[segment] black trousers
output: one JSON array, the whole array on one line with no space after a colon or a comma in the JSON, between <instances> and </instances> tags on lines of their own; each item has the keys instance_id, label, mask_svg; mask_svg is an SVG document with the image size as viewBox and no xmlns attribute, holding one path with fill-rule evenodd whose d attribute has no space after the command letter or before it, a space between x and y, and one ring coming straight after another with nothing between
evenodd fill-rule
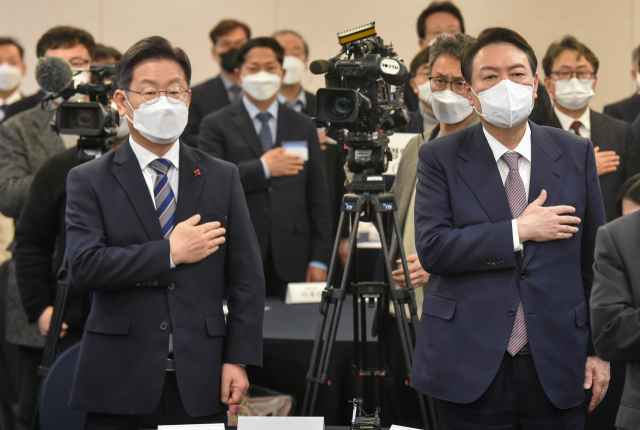
<instances>
[{"instance_id":1,"label":"black trousers","mask_svg":"<svg viewBox=\"0 0 640 430\"><path fill-rule=\"evenodd\" d=\"M461 404L440 400L436 400L441 430L539 430L543 429L564 430L582 430L584 427L586 411L583 404L565 410L557 408L546 395L538 377L531 354L518 354L514 357L506 353L496 376L486 391L478 400L468 404Z\"/></svg>"},{"instance_id":2,"label":"black trousers","mask_svg":"<svg viewBox=\"0 0 640 430\"><path fill-rule=\"evenodd\" d=\"M19 406L16 421L16 430L23 430L29 429L35 412L41 379L37 372L43 358L43 349L18 346L18 402Z\"/></svg>"},{"instance_id":3,"label":"black trousers","mask_svg":"<svg viewBox=\"0 0 640 430\"><path fill-rule=\"evenodd\" d=\"M178 389L175 372L167 370L162 395L158 406L152 414L144 416L123 415L96 413L88 412L85 430L127 430L150 429L156 428L160 425L203 424L223 423L227 426L227 411L216 414L199 417L192 417L188 415L184 408Z\"/></svg>"},{"instance_id":4,"label":"black trousers","mask_svg":"<svg viewBox=\"0 0 640 430\"><path fill-rule=\"evenodd\" d=\"M288 282L280 278L275 267L271 251L269 250L263 266L265 279L266 291L266 297L277 297L284 300L286 293Z\"/></svg>"}]
</instances>

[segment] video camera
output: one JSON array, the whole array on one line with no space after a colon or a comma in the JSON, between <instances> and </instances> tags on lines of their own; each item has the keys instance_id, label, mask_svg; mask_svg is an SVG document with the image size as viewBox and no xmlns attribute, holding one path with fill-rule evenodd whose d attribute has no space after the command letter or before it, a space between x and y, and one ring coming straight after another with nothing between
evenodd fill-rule
<instances>
[{"instance_id":1,"label":"video camera","mask_svg":"<svg viewBox=\"0 0 640 430\"><path fill-rule=\"evenodd\" d=\"M316 105L317 112L316 123L327 127L327 135L337 137L339 148L348 151L347 160L349 170L354 173L353 191L381 193L385 191L382 175L387 169L391 154L388 148L389 136L393 134L393 129L407 124L410 119L404 100L404 86L407 76L407 69L394 50L393 45L384 45L383 41L377 34L374 21L367 25L339 33L338 38L342 47L339 53L328 60L317 60L311 63L310 70L315 74L324 74L327 88L318 90Z\"/></svg>"}]
</instances>

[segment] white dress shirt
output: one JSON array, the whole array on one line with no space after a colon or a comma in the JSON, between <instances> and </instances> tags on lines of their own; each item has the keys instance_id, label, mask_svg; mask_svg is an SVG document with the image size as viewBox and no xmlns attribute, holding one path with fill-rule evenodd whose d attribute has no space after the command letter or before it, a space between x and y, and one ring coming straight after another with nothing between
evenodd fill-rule
<instances>
[{"instance_id":1,"label":"white dress shirt","mask_svg":"<svg viewBox=\"0 0 640 430\"><path fill-rule=\"evenodd\" d=\"M562 129L571 132L575 134L575 131L571 127L574 121L579 121L581 124L579 128L580 134L582 137L591 138L590 109L591 108L587 108L583 115L580 118L576 119L565 114L561 112L555 106L554 108L555 113L561 125Z\"/></svg>"},{"instance_id":2,"label":"white dress shirt","mask_svg":"<svg viewBox=\"0 0 640 430\"><path fill-rule=\"evenodd\" d=\"M284 96L280 93L277 94L277 99L281 104L285 105L299 113L301 113L307 106L307 99L305 90L301 88L300 92L294 100L295 101L290 101Z\"/></svg>"},{"instance_id":3,"label":"white dress shirt","mask_svg":"<svg viewBox=\"0 0 640 430\"><path fill-rule=\"evenodd\" d=\"M507 176L509 172L509 168L505 161L501 158L505 153L511 152L515 152L521 155L518 161L518 170L524 185L527 201L529 197L529 193L531 173L531 132L528 122L522 139L513 151L510 150L496 139L483 128L484 134L494 155L503 185L504 186ZM523 250L523 246L520 240L518 229L517 220L513 218L512 223L512 230L514 249L515 252Z\"/></svg>"}]
</instances>

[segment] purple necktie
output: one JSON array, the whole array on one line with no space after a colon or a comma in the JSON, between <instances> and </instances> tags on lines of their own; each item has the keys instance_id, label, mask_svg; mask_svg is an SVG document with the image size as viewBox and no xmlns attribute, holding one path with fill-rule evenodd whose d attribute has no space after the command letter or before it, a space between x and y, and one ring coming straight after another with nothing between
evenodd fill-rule
<instances>
[{"instance_id":1,"label":"purple necktie","mask_svg":"<svg viewBox=\"0 0 640 430\"><path fill-rule=\"evenodd\" d=\"M504 185L513 220L519 218L527 207L526 191L523 182L518 170L518 162L520 154L513 152L502 154L502 158L509 168L509 172ZM507 350L514 357L528 341L523 303L521 299L516 313L515 320Z\"/></svg>"}]
</instances>

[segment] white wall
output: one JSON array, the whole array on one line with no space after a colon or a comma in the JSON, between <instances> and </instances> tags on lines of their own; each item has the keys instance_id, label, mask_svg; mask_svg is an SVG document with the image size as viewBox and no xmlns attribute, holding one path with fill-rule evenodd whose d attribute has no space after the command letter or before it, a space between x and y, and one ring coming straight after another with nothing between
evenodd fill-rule
<instances>
[{"instance_id":1,"label":"white wall","mask_svg":"<svg viewBox=\"0 0 640 430\"><path fill-rule=\"evenodd\" d=\"M30 71L23 88L27 94L37 89L33 73L36 61L35 46L41 34L54 25L72 25L84 28L93 34L96 40L124 51L137 40L149 35L160 35L186 50L192 62L194 85L218 73L210 54L209 30L221 19L232 17L248 22L255 35L268 35L280 28L291 28L304 35L311 47L311 59L326 58L335 54L339 47L335 33L376 20L378 32L386 42L393 42L398 52L408 63L418 50L416 28L417 15L430 1L404 0L315 0L125 0L0 0L0 34L16 37L25 47ZM629 76L631 51L640 41L640 0L539 0L535 2L507 0L455 0L466 20L467 33L474 35L487 26L505 26L520 32L532 45L541 61L549 43L571 33L591 48L600 59L599 82L592 106L600 111L603 105L628 96L635 88ZM324 84L322 78L309 75L306 80L308 89L313 90Z\"/></svg>"}]
</instances>

